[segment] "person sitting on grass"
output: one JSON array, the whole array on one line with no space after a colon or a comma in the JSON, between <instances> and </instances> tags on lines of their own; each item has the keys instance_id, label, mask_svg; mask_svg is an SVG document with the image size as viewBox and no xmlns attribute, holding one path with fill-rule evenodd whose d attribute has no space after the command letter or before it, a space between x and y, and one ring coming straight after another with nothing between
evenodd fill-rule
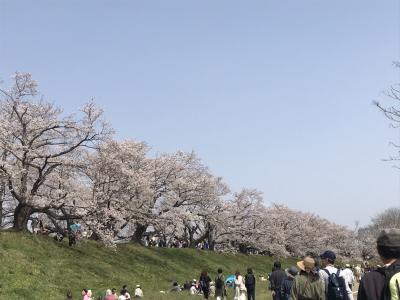
<instances>
[{"instance_id":1,"label":"person sitting on grass","mask_svg":"<svg viewBox=\"0 0 400 300\"><path fill-rule=\"evenodd\" d=\"M192 283L190 290L190 295L194 295L198 294L198 292L196 288L196 284L194 283Z\"/></svg>"},{"instance_id":2,"label":"person sitting on grass","mask_svg":"<svg viewBox=\"0 0 400 300\"><path fill-rule=\"evenodd\" d=\"M124 285L122 291L121 289L120 295L118 299L119 300L130 300L131 298L126 285Z\"/></svg>"},{"instance_id":3,"label":"person sitting on grass","mask_svg":"<svg viewBox=\"0 0 400 300\"><path fill-rule=\"evenodd\" d=\"M68 300L73 300L72 293L71 291L68 291L65 299Z\"/></svg>"},{"instance_id":4,"label":"person sitting on grass","mask_svg":"<svg viewBox=\"0 0 400 300\"><path fill-rule=\"evenodd\" d=\"M88 291L87 289L82 289L82 294L81 292L82 296L82 300L89 300Z\"/></svg>"},{"instance_id":5,"label":"person sitting on grass","mask_svg":"<svg viewBox=\"0 0 400 300\"><path fill-rule=\"evenodd\" d=\"M113 295L111 290L109 289L107 289L106 292L104 299L105 300L117 300L114 295Z\"/></svg>"},{"instance_id":6,"label":"person sitting on grass","mask_svg":"<svg viewBox=\"0 0 400 300\"><path fill-rule=\"evenodd\" d=\"M134 293L134 297L137 298L143 298L143 292L140 285L136 285L136 288Z\"/></svg>"},{"instance_id":7,"label":"person sitting on grass","mask_svg":"<svg viewBox=\"0 0 400 300\"><path fill-rule=\"evenodd\" d=\"M171 292L181 292L181 288L179 286L178 282L174 281L172 285L172 287L170 291Z\"/></svg>"}]
</instances>

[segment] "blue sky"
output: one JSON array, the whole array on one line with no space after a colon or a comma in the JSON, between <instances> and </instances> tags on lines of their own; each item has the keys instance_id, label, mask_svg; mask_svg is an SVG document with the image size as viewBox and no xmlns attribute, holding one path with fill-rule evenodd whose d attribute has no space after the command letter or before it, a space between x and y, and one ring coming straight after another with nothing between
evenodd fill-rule
<instances>
[{"instance_id":1,"label":"blue sky","mask_svg":"<svg viewBox=\"0 0 400 300\"><path fill-rule=\"evenodd\" d=\"M299 210L314 212L330 220L353 227L356 219L365 225L372 215L386 208L400 204L400 174L390 163L381 161L394 152L388 141L400 141L400 132L389 127L388 123L372 104L373 100L385 99L380 92L400 81L400 70L393 67L392 61L400 60L400 3L394 0L378 1L266 1L35 1L1 0L0 5L0 78L6 82L15 71L31 72L40 85L40 89L47 99L63 107L66 112L72 112L93 97L106 112L106 116L117 131L119 139L132 138L147 141L155 152L196 151L213 173L222 176L235 192L243 187L256 188L263 192L266 203L277 202Z\"/></svg>"}]
</instances>

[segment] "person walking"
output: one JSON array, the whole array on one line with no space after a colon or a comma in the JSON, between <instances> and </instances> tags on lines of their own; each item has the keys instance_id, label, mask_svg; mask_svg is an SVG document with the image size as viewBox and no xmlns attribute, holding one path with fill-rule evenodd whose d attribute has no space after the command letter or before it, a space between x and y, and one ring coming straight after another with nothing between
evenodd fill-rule
<instances>
[{"instance_id":1,"label":"person walking","mask_svg":"<svg viewBox=\"0 0 400 300\"><path fill-rule=\"evenodd\" d=\"M208 276L206 271L203 271L200 276L199 281L201 290L203 293L204 298L207 299L209 298L210 286L211 278Z\"/></svg>"},{"instance_id":2,"label":"person walking","mask_svg":"<svg viewBox=\"0 0 400 300\"><path fill-rule=\"evenodd\" d=\"M281 264L279 261L275 261L277 262L274 262L274 271L271 273L270 278L270 288L272 292L272 296L273 300L280 300L280 295L281 285L283 281L286 277L286 275L285 271L281 269Z\"/></svg>"},{"instance_id":3,"label":"person walking","mask_svg":"<svg viewBox=\"0 0 400 300\"><path fill-rule=\"evenodd\" d=\"M352 290L355 279L355 277L353 271L352 272L350 264L345 264L345 268L342 271L342 275L346 280L348 283L350 290Z\"/></svg>"},{"instance_id":4,"label":"person walking","mask_svg":"<svg viewBox=\"0 0 400 300\"><path fill-rule=\"evenodd\" d=\"M282 300L289 300L293 284L294 278L298 273L298 270L294 265L287 270L287 276L283 281L281 285L280 298Z\"/></svg>"},{"instance_id":5,"label":"person walking","mask_svg":"<svg viewBox=\"0 0 400 300\"><path fill-rule=\"evenodd\" d=\"M239 271L236 271L235 274L235 279L234 283L235 291L234 300L246 300L246 289L244 281L242 276L241 276Z\"/></svg>"},{"instance_id":6,"label":"person walking","mask_svg":"<svg viewBox=\"0 0 400 300\"><path fill-rule=\"evenodd\" d=\"M361 265L359 264L357 264L354 269L354 273L357 281L359 283L361 281L362 273Z\"/></svg>"},{"instance_id":7,"label":"person walking","mask_svg":"<svg viewBox=\"0 0 400 300\"><path fill-rule=\"evenodd\" d=\"M396 300L400 299L400 229L386 229L380 233L377 239L377 251L384 266L374 271L368 272L362 277L358 291L357 300L374 300L387 299Z\"/></svg>"},{"instance_id":8,"label":"person walking","mask_svg":"<svg viewBox=\"0 0 400 300\"><path fill-rule=\"evenodd\" d=\"M220 267L217 271L217 275L215 279L215 296L216 300L226 300L226 292L225 277L221 268Z\"/></svg>"},{"instance_id":9,"label":"person walking","mask_svg":"<svg viewBox=\"0 0 400 300\"><path fill-rule=\"evenodd\" d=\"M245 284L247 292L247 300L255 300L255 291L256 281L255 277L251 268L249 268L247 269L247 273L245 276Z\"/></svg>"},{"instance_id":10,"label":"person walking","mask_svg":"<svg viewBox=\"0 0 400 300\"><path fill-rule=\"evenodd\" d=\"M300 270L300 274L294 277L293 283L290 295L290 300L324 300L326 299L324 287L324 283L315 268L315 260L311 257L307 256L301 261L297 262L297 266Z\"/></svg>"},{"instance_id":11,"label":"person walking","mask_svg":"<svg viewBox=\"0 0 400 300\"><path fill-rule=\"evenodd\" d=\"M353 294L346 279L343 275L342 271L334 267L336 256L334 252L330 250L327 250L320 255L322 269L318 271L321 277L324 281L325 287L325 293L328 300L335 300L339 299L348 300L353 300Z\"/></svg>"}]
</instances>

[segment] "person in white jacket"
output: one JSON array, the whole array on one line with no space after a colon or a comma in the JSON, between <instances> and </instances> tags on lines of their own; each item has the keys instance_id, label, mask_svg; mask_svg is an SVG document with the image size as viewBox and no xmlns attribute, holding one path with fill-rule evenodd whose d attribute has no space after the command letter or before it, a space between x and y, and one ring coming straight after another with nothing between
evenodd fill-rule
<instances>
[{"instance_id":1,"label":"person in white jacket","mask_svg":"<svg viewBox=\"0 0 400 300\"><path fill-rule=\"evenodd\" d=\"M236 271L235 276L235 280L234 284L235 288L235 293L234 300L246 300L246 289L243 277L241 276L239 271Z\"/></svg>"},{"instance_id":2,"label":"person in white jacket","mask_svg":"<svg viewBox=\"0 0 400 300\"><path fill-rule=\"evenodd\" d=\"M349 286L352 291L352 289L355 279L355 277L353 271L352 272L350 264L346 264L344 269L343 269L341 273L348 283Z\"/></svg>"},{"instance_id":3,"label":"person in white jacket","mask_svg":"<svg viewBox=\"0 0 400 300\"><path fill-rule=\"evenodd\" d=\"M143 298L143 292L140 285L136 285L136 288L134 292L134 297L137 298Z\"/></svg>"}]
</instances>

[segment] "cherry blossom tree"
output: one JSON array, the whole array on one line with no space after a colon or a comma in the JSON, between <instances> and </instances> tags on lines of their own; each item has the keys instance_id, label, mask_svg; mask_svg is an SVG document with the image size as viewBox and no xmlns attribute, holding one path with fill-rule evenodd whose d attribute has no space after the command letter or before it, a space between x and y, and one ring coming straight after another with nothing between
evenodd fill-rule
<instances>
[{"instance_id":1,"label":"cherry blossom tree","mask_svg":"<svg viewBox=\"0 0 400 300\"><path fill-rule=\"evenodd\" d=\"M150 173L151 187L153 194L151 198L149 209L154 216L146 225L152 225L155 229L166 228L179 223L181 236L186 234L187 241L190 246L194 246L199 242L205 239L209 236L209 231L210 225L208 221L208 217L210 213L228 191L227 186L223 183L221 178L212 175L194 152L190 153L185 153L179 151L173 154L165 154L158 156L152 160Z\"/></svg>"},{"instance_id":2,"label":"cherry blossom tree","mask_svg":"<svg viewBox=\"0 0 400 300\"><path fill-rule=\"evenodd\" d=\"M110 141L104 144L95 152L90 154L86 160L85 174L87 177L87 184L90 190L89 197L85 202L91 203L96 212L95 215L90 215L91 223L91 227L98 236L105 231L109 231L110 238L117 238L127 226L140 222L144 222L149 218L148 205L149 200L152 194L150 189L149 174L149 166L150 162L146 155L150 148L143 142L131 141Z\"/></svg>"},{"instance_id":3,"label":"cherry blossom tree","mask_svg":"<svg viewBox=\"0 0 400 300\"><path fill-rule=\"evenodd\" d=\"M0 177L5 179L7 188L17 203L13 214L14 220L13 227L18 230L25 229L31 214L39 212L49 213L53 208L58 210L66 205L65 200L69 191L64 188L63 180L69 177L79 162L80 151L85 148L94 148L111 134L111 129L101 118L103 112L92 103L85 105L82 110L80 119L75 115L63 116L62 110L50 103L36 99L38 95L36 82L26 73L16 73L13 79L13 86L9 89L1 89L0 110L0 147L2 151L2 156L0 162Z\"/></svg>"},{"instance_id":4,"label":"cherry blossom tree","mask_svg":"<svg viewBox=\"0 0 400 300\"><path fill-rule=\"evenodd\" d=\"M236 251L246 252L251 248L268 255L287 256L301 256L311 253L315 255L326 249L333 250L343 257L364 256L371 253L370 242L372 234L370 228L357 236L350 230L309 213L297 211L281 205L266 205L263 200L262 193L253 189L244 189L237 193L231 193L222 178L214 175L194 152L188 153L180 151L150 157L147 143L133 140L117 141L112 139L112 129L102 118L102 110L96 107L93 102L85 105L78 115L65 115L60 108L41 99L35 81L27 73L15 73L11 89L0 89L0 213L1 226L11 226L18 230L26 229L30 220L39 214L51 230L64 233L69 225L78 220L96 238L109 245L122 238L140 241L149 230L169 241L179 239L191 247L205 241L210 245L210 249L232 249ZM382 216L375 218L375 223L383 224L388 218ZM393 118L396 110L383 111ZM398 220L398 215L391 212L390 219Z\"/></svg>"}]
</instances>

